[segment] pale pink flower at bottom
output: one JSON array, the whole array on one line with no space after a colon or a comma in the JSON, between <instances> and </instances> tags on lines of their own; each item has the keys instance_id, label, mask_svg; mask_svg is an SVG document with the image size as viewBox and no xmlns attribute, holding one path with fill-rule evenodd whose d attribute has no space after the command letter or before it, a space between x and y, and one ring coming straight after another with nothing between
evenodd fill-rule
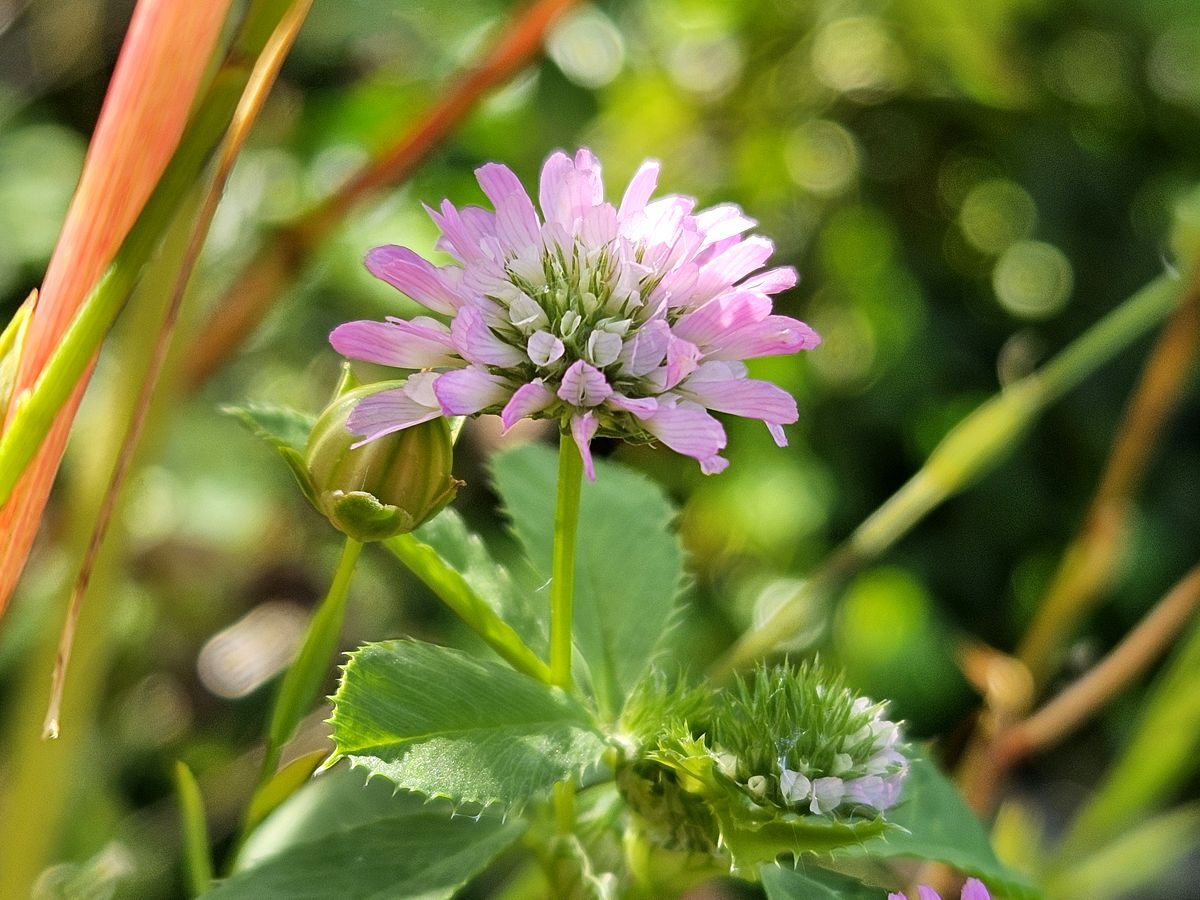
<instances>
[{"instance_id":1,"label":"pale pink flower at bottom","mask_svg":"<svg viewBox=\"0 0 1200 900\"><path fill-rule=\"evenodd\" d=\"M586 148L572 158L558 151L545 162L538 188L541 215L513 172L493 162L476 170L479 183L494 208L454 207L448 200L429 213L442 233L437 245L456 261L440 268L404 246L382 246L367 253L366 268L435 314L404 320L348 322L332 331L331 344L347 357L420 372L420 383L366 397L349 419L349 428L367 441L438 415L499 414L507 429L523 418L554 418L577 442L589 478L595 478L589 443L597 435L660 443L697 460L706 474L724 470L726 434L712 411L763 420L780 447L786 444L783 427L799 418L794 398L773 383L749 378L743 360L810 349L820 342L815 332L799 320L773 313L771 296L796 284L796 273L790 266L762 270L774 247L765 237L742 235L755 224L732 204L696 211L694 199L671 195L651 201L660 168L653 160L640 166L617 206L605 201L600 163Z\"/></svg>"},{"instance_id":2,"label":"pale pink flower at bottom","mask_svg":"<svg viewBox=\"0 0 1200 900\"><path fill-rule=\"evenodd\" d=\"M960 900L991 900L989 892L982 882L977 879L971 878L966 881L961 891ZM932 888L923 885L918 887L918 900L941 900L940 896ZM898 893L890 893L887 900L907 900L904 894Z\"/></svg>"}]
</instances>

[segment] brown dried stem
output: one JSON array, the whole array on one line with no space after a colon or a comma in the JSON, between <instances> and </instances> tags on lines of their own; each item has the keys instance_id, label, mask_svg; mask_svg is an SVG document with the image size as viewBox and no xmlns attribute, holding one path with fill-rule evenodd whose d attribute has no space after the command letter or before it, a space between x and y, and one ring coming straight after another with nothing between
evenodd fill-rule
<instances>
[{"instance_id":1,"label":"brown dried stem","mask_svg":"<svg viewBox=\"0 0 1200 900\"><path fill-rule=\"evenodd\" d=\"M1128 635L1098 664L1035 713L997 736L994 752L996 765L1002 772L1027 756L1043 751L1054 745L1085 722L1136 679L1171 643L1191 619L1200 605L1200 564L1170 590Z\"/></svg>"},{"instance_id":2,"label":"brown dried stem","mask_svg":"<svg viewBox=\"0 0 1200 900\"><path fill-rule=\"evenodd\" d=\"M219 369L268 312L280 290L296 275L312 249L363 199L380 188L402 182L460 125L486 93L508 80L537 57L551 23L578 0L537 0L514 15L481 63L460 73L440 101L394 144L370 162L321 205L294 222L269 234L257 255L221 299L184 368L185 386L193 389Z\"/></svg>"},{"instance_id":3,"label":"brown dried stem","mask_svg":"<svg viewBox=\"0 0 1200 900\"><path fill-rule=\"evenodd\" d=\"M1017 654L1041 687L1054 675L1064 649L1078 625L1102 597L1116 567L1134 499L1165 424L1181 397L1200 345L1200 265L1193 274L1185 296L1166 325L1150 355L1139 384L1128 405L1110 454L1108 463L1081 530L1067 550Z\"/></svg>"}]
</instances>

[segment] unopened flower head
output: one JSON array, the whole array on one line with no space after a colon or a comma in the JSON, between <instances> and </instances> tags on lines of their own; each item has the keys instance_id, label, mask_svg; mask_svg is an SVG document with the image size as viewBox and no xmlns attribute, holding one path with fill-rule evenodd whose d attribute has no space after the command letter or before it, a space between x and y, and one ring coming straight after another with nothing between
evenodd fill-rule
<instances>
[{"instance_id":1,"label":"unopened flower head","mask_svg":"<svg viewBox=\"0 0 1200 900\"><path fill-rule=\"evenodd\" d=\"M712 737L720 771L738 783L758 802L806 814L823 815L862 812L872 815L886 811L896 804L909 765L900 751L900 726L884 718L884 705L854 695L838 678L829 676L818 664L799 666L760 667L753 676L741 680L730 703L715 719Z\"/></svg>"},{"instance_id":2,"label":"unopened flower head","mask_svg":"<svg viewBox=\"0 0 1200 900\"><path fill-rule=\"evenodd\" d=\"M780 446L787 444L782 426L797 421L796 401L776 384L749 378L743 360L810 349L820 341L802 321L773 313L771 296L796 284L796 273L790 266L761 270L774 248L767 238L742 235L755 224L733 204L696 211L694 199L671 195L652 201L660 166L652 160L641 165L617 206L605 201L600 163L584 148L572 158L556 151L542 169L539 194L540 215L517 177L505 166L488 162L475 173L494 210L443 203L429 213L443 234L436 245L456 261L440 268L404 246L378 246L366 256L367 269L436 315L343 324L330 335L333 346L347 357L414 371L404 386L363 400L349 422L350 430L370 440L436 417L498 412L506 429L525 417L556 419L575 436L589 477L594 477L589 444L597 434L637 441L657 441L698 460L706 474L724 470L725 432L710 410L763 420Z\"/></svg>"}]
</instances>

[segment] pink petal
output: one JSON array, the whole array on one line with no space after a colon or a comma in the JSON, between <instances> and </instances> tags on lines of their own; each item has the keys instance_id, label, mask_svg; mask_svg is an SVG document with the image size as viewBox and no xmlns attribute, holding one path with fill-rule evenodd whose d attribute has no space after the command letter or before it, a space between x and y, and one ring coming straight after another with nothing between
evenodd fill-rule
<instances>
[{"instance_id":1,"label":"pink petal","mask_svg":"<svg viewBox=\"0 0 1200 900\"><path fill-rule=\"evenodd\" d=\"M961 896L961 900L990 900L990 895L987 889L982 882L974 878L968 878L962 889Z\"/></svg>"},{"instance_id":2,"label":"pink petal","mask_svg":"<svg viewBox=\"0 0 1200 900\"><path fill-rule=\"evenodd\" d=\"M476 364L483 364L506 368L519 365L527 359L521 351L502 340L489 328L483 313L474 307L464 306L452 322L451 333L455 347L464 359Z\"/></svg>"},{"instance_id":3,"label":"pink petal","mask_svg":"<svg viewBox=\"0 0 1200 900\"><path fill-rule=\"evenodd\" d=\"M591 411L572 417L571 422L572 435L579 449L582 459L585 472L589 481L594 481L596 476L592 456L590 450L590 442L598 429L598 421L593 413Z\"/></svg>"},{"instance_id":4,"label":"pink petal","mask_svg":"<svg viewBox=\"0 0 1200 900\"><path fill-rule=\"evenodd\" d=\"M433 388L442 409L446 415L472 415L506 400L512 392L506 380L490 373L478 366L469 366L462 369L454 370L438 376Z\"/></svg>"},{"instance_id":5,"label":"pink petal","mask_svg":"<svg viewBox=\"0 0 1200 900\"><path fill-rule=\"evenodd\" d=\"M359 402L348 417L347 428L352 434L363 435L363 439L351 446L356 447L386 435L441 416L443 412L439 406L428 406L413 396L409 385L397 389L384 391L370 395Z\"/></svg>"},{"instance_id":6,"label":"pink petal","mask_svg":"<svg viewBox=\"0 0 1200 900\"><path fill-rule=\"evenodd\" d=\"M618 233L618 225L617 214L612 205L604 202L587 210L582 217L581 226L579 231L580 237L586 246L594 248L602 246L614 241Z\"/></svg>"},{"instance_id":7,"label":"pink petal","mask_svg":"<svg viewBox=\"0 0 1200 900\"><path fill-rule=\"evenodd\" d=\"M728 460L718 455L716 455L700 461L700 466L702 473L706 475L718 474L726 470L729 464Z\"/></svg>"},{"instance_id":8,"label":"pink petal","mask_svg":"<svg viewBox=\"0 0 1200 900\"><path fill-rule=\"evenodd\" d=\"M706 243L713 243L742 233L756 224L755 220L746 216L740 208L734 204L723 204L695 213L694 219L698 228L704 235Z\"/></svg>"},{"instance_id":9,"label":"pink petal","mask_svg":"<svg viewBox=\"0 0 1200 900\"><path fill-rule=\"evenodd\" d=\"M773 314L759 322L744 326L726 334L707 348L706 358L718 360L746 359L774 355L785 355L813 348L820 343L820 338L808 325L793 318Z\"/></svg>"},{"instance_id":10,"label":"pink petal","mask_svg":"<svg viewBox=\"0 0 1200 900\"><path fill-rule=\"evenodd\" d=\"M918 887L918 896L919 900L941 900L939 895L933 888L922 885Z\"/></svg>"},{"instance_id":11,"label":"pink petal","mask_svg":"<svg viewBox=\"0 0 1200 900\"><path fill-rule=\"evenodd\" d=\"M365 260L366 268L375 276L396 288L426 308L447 315L452 315L464 301L441 270L408 248L392 245L375 247L367 253Z\"/></svg>"},{"instance_id":12,"label":"pink petal","mask_svg":"<svg viewBox=\"0 0 1200 900\"><path fill-rule=\"evenodd\" d=\"M774 249L774 245L769 239L759 236L752 236L729 247L702 266L699 275L696 290L699 299L707 299L726 289L761 266L770 256Z\"/></svg>"},{"instance_id":13,"label":"pink petal","mask_svg":"<svg viewBox=\"0 0 1200 900\"><path fill-rule=\"evenodd\" d=\"M611 396L613 392L602 372L583 360L576 360L564 374L557 394L560 399L573 406L582 408L596 406Z\"/></svg>"},{"instance_id":14,"label":"pink petal","mask_svg":"<svg viewBox=\"0 0 1200 900\"><path fill-rule=\"evenodd\" d=\"M411 322L396 319L385 322L363 320L341 324L330 335L330 343L341 354L346 357L399 368L421 369L459 364L445 327L431 319L422 317Z\"/></svg>"},{"instance_id":15,"label":"pink petal","mask_svg":"<svg viewBox=\"0 0 1200 900\"><path fill-rule=\"evenodd\" d=\"M798 274L795 268L790 266L784 266L769 269L744 280L738 287L739 290L754 291L766 294L773 294L790 289L798 283Z\"/></svg>"},{"instance_id":16,"label":"pink petal","mask_svg":"<svg viewBox=\"0 0 1200 900\"><path fill-rule=\"evenodd\" d=\"M798 410L794 398L786 391L771 382L746 378L706 378L693 376L676 388L679 394L695 401L712 410L760 420L774 425L791 424L798 420ZM701 369L714 365L707 362Z\"/></svg>"},{"instance_id":17,"label":"pink petal","mask_svg":"<svg viewBox=\"0 0 1200 900\"><path fill-rule=\"evenodd\" d=\"M460 211L448 200L443 200L440 209L440 213L426 206L425 209L442 234L435 245L437 249L450 253L460 262L465 263L485 258L481 245L485 236L489 233L483 224L465 210Z\"/></svg>"},{"instance_id":18,"label":"pink petal","mask_svg":"<svg viewBox=\"0 0 1200 900\"><path fill-rule=\"evenodd\" d=\"M695 371L701 357L700 349L690 342L673 336L668 345L664 390L669 390Z\"/></svg>"},{"instance_id":19,"label":"pink petal","mask_svg":"<svg viewBox=\"0 0 1200 900\"><path fill-rule=\"evenodd\" d=\"M660 405L659 409L643 423L646 430L676 452L704 461L710 461L726 446L726 436L721 424L702 407L689 401L680 401L674 406Z\"/></svg>"},{"instance_id":20,"label":"pink petal","mask_svg":"<svg viewBox=\"0 0 1200 900\"><path fill-rule=\"evenodd\" d=\"M553 404L557 399L555 394L545 386L541 379L535 379L534 381L521 385L514 393L500 414L505 430L512 428L517 421L541 411Z\"/></svg>"},{"instance_id":21,"label":"pink petal","mask_svg":"<svg viewBox=\"0 0 1200 900\"><path fill-rule=\"evenodd\" d=\"M543 367L552 364L562 357L565 351L563 343L558 337L547 331L539 331L530 336L527 346L527 352L530 359L539 367Z\"/></svg>"},{"instance_id":22,"label":"pink petal","mask_svg":"<svg viewBox=\"0 0 1200 900\"><path fill-rule=\"evenodd\" d=\"M665 358L671 335L671 328L664 319L656 319L642 326L627 337L618 359L621 373L641 377L659 367Z\"/></svg>"},{"instance_id":23,"label":"pink petal","mask_svg":"<svg viewBox=\"0 0 1200 900\"><path fill-rule=\"evenodd\" d=\"M770 314L772 306L770 300L762 294L738 291L721 295L679 318L672 330L675 335L694 343L702 348L708 347L726 334L743 326L761 321Z\"/></svg>"},{"instance_id":24,"label":"pink petal","mask_svg":"<svg viewBox=\"0 0 1200 900\"><path fill-rule=\"evenodd\" d=\"M488 163L476 170L477 179L485 194L493 204L496 212L496 235L508 248L517 248L540 243L540 223L530 198L520 181L508 167L495 163Z\"/></svg>"},{"instance_id":25,"label":"pink petal","mask_svg":"<svg viewBox=\"0 0 1200 900\"><path fill-rule=\"evenodd\" d=\"M599 163L589 151L581 148L573 161L560 151L553 153L543 167L540 181L539 202L546 222L557 224L571 234L575 233L575 226L592 207L601 203L603 199L603 189Z\"/></svg>"},{"instance_id":26,"label":"pink petal","mask_svg":"<svg viewBox=\"0 0 1200 900\"><path fill-rule=\"evenodd\" d=\"M904 894L895 892L890 892L888 896L887 900L909 900Z\"/></svg>"},{"instance_id":27,"label":"pink petal","mask_svg":"<svg viewBox=\"0 0 1200 900\"><path fill-rule=\"evenodd\" d=\"M622 198L618 211L618 219L623 221L643 211L648 200L655 190L660 170L660 163L655 160L646 160L639 168L631 180Z\"/></svg>"},{"instance_id":28,"label":"pink petal","mask_svg":"<svg viewBox=\"0 0 1200 900\"><path fill-rule=\"evenodd\" d=\"M609 407L630 413L640 419L646 419L658 409L658 403L656 399L651 397L643 398L630 398L618 393L615 393L604 402Z\"/></svg>"}]
</instances>

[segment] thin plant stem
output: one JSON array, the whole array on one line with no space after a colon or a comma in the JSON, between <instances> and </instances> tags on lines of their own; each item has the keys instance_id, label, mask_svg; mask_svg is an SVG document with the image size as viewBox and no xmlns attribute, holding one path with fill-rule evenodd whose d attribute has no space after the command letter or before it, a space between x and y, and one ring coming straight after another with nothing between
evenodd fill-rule
<instances>
[{"instance_id":1,"label":"thin plant stem","mask_svg":"<svg viewBox=\"0 0 1200 900\"><path fill-rule=\"evenodd\" d=\"M572 637L575 555L582 477L582 458L570 433L564 431L560 435L559 464L551 579L550 649L551 683L567 691L571 691Z\"/></svg>"},{"instance_id":2,"label":"thin plant stem","mask_svg":"<svg viewBox=\"0 0 1200 900\"><path fill-rule=\"evenodd\" d=\"M285 744L292 736L300 720L317 699L321 686L329 672L340 636L349 590L355 567L363 546L360 542L347 537L329 591L312 618L299 653L285 674L272 710L265 751L258 782L258 791L267 784L275 774Z\"/></svg>"},{"instance_id":3,"label":"thin plant stem","mask_svg":"<svg viewBox=\"0 0 1200 900\"><path fill-rule=\"evenodd\" d=\"M232 168L286 56L311 5L311 0L296 0L265 47L253 71L233 117L213 175L202 202L152 351L149 366L140 384L133 415L129 421L89 543L72 590L53 670L51 694L43 728L44 739L59 738L62 696L79 615L95 563L107 534L116 503L132 465L146 422L152 399L164 367L192 273L200 254Z\"/></svg>"},{"instance_id":4,"label":"thin plant stem","mask_svg":"<svg viewBox=\"0 0 1200 900\"><path fill-rule=\"evenodd\" d=\"M713 667L712 675L722 677L787 643L814 603L828 603L847 577L892 547L935 507L973 484L1003 460L1042 411L1167 316L1179 305L1182 292L1177 278L1164 276L1149 283L1085 332L1038 371L1010 385L977 408L947 434L919 471L860 525L814 572L801 590L748 632Z\"/></svg>"},{"instance_id":5,"label":"thin plant stem","mask_svg":"<svg viewBox=\"0 0 1200 900\"><path fill-rule=\"evenodd\" d=\"M1157 447L1159 436L1186 387L1200 348L1200 270L1194 273L1185 298L1163 330L1152 351L1120 425L1103 474L1080 531L1065 553L1017 653L1041 685L1053 675L1064 646L1081 620L1092 609L1110 582L1128 526L1134 496Z\"/></svg>"},{"instance_id":6,"label":"thin plant stem","mask_svg":"<svg viewBox=\"0 0 1200 900\"><path fill-rule=\"evenodd\" d=\"M1051 747L1087 720L1128 686L1165 650L1191 619L1200 605L1200 564L1170 590L1126 637L1100 662L1074 683L1032 715L999 735L996 742L997 765L1002 771L1024 757Z\"/></svg>"},{"instance_id":7,"label":"thin plant stem","mask_svg":"<svg viewBox=\"0 0 1200 900\"><path fill-rule=\"evenodd\" d=\"M569 692L572 686L573 612L575 557L582 480L582 457L569 431L561 431L560 438L558 482L552 559L550 627L550 669L551 683ZM575 813L574 784L568 780L555 785L553 799L557 832L562 836L573 833Z\"/></svg>"}]
</instances>

